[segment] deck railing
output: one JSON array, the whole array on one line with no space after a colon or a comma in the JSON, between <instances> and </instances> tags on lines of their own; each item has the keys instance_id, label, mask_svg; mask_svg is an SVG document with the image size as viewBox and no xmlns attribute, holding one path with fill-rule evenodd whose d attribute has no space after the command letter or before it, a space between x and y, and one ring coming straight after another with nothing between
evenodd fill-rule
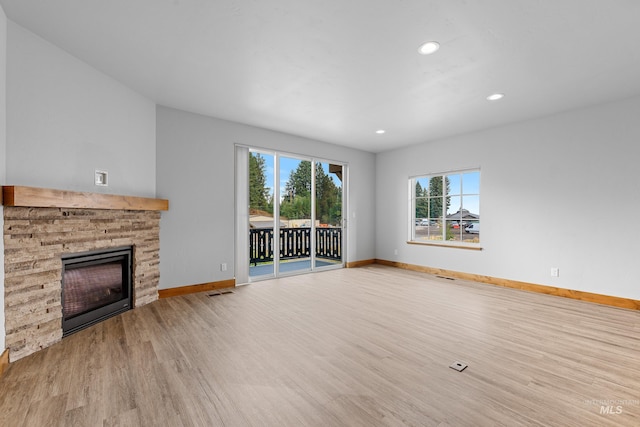
<instances>
[{"instance_id":1,"label":"deck railing","mask_svg":"<svg viewBox=\"0 0 640 427\"><path fill-rule=\"evenodd\" d=\"M311 228L281 228L279 232L280 260L302 258L309 258L311 255ZM342 249L342 232L341 228L321 227L323 228L316 228L315 251L316 258L326 259L340 261L342 258L341 247ZM273 248L273 242L274 232L273 228L263 228L259 229L250 229L250 262L256 265L261 262L268 262L273 261L274 257Z\"/></svg>"}]
</instances>

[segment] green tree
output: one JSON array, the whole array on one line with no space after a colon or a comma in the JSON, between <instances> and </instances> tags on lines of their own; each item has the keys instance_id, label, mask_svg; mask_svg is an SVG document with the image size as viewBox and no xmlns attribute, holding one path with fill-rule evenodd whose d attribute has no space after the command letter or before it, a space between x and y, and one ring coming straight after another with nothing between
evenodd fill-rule
<instances>
[{"instance_id":1,"label":"green tree","mask_svg":"<svg viewBox=\"0 0 640 427\"><path fill-rule=\"evenodd\" d=\"M342 187L337 187L337 192L335 196L335 200L330 209L329 216L330 220L327 223L334 226L341 226L342 214Z\"/></svg>"},{"instance_id":2,"label":"green tree","mask_svg":"<svg viewBox=\"0 0 640 427\"><path fill-rule=\"evenodd\" d=\"M291 199L285 200L281 203L280 210L281 216L290 219L310 219L310 198L307 194L307 196L293 196Z\"/></svg>"},{"instance_id":3,"label":"green tree","mask_svg":"<svg viewBox=\"0 0 640 427\"><path fill-rule=\"evenodd\" d=\"M311 191L311 161L301 161L296 169L290 173L290 178L286 185L285 189L288 194L292 189L295 196L309 196Z\"/></svg>"},{"instance_id":4,"label":"green tree","mask_svg":"<svg viewBox=\"0 0 640 427\"><path fill-rule=\"evenodd\" d=\"M285 187L280 208L281 216L291 219L311 219L311 161L301 161L296 169L291 172ZM316 163L315 171L316 211L316 219L322 224L340 225L342 209L342 190L334 183L333 178L325 173L321 163Z\"/></svg>"},{"instance_id":5,"label":"green tree","mask_svg":"<svg viewBox=\"0 0 640 427\"><path fill-rule=\"evenodd\" d=\"M450 204L450 197L446 196L450 191L449 179L445 176L437 176L431 178L429 182L429 190L428 190L430 199L429 210L429 218L443 218L443 204L446 204L445 210L449 208Z\"/></svg>"},{"instance_id":6,"label":"green tree","mask_svg":"<svg viewBox=\"0 0 640 427\"><path fill-rule=\"evenodd\" d=\"M320 163L316 163L316 218L320 223L334 225L340 225L341 215L341 190L335 184L332 177L326 174Z\"/></svg>"},{"instance_id":7,"label":"green tree","mask_svg":"<svg viewBox=\"0 0 640 427\"><path fill-rule=\"evenodd\" d=\"M281 198L280 212L281 216L291 219L311 219L311 213L310 193L311 189L311 162L307 161L301 161L296 169L290 172L289 178L285 186L284 193Z\"/></svg>"},{"instance_id":8,"label":"green tree","mask_svg":"<svg viewBox=\"0 0 640 427\"><path fill-rule=\"evenodd\" d=\"M271 213L273 212L273 201L269 194L269 190L266 186L266 168L265 159L258 153L251 153L249 160L249 188L250 208L253 209L265 211Z\"/></svg>"},{"instance_id":9,"label":"green tree","mask_svg":"<svg viewBox=\"0 0 640 427\"><path fill-rule=\"evenodd\" d=\"M416 219L429 217L429 208L428 210L429 201L427 197L428 195L428 189L423 189L420 182L416 181L415 195L416 199L415 210L415 217Z\"/></svg>"}]
</instances>

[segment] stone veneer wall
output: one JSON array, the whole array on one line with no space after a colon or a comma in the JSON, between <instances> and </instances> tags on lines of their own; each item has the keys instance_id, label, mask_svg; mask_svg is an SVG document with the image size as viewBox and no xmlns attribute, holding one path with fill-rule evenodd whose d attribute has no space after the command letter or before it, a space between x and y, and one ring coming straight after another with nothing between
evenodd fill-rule
<instances>
[{"instance_id":1,"label":"stone veneer wall","mask_svg":"<svg viewBox=\"0 0 640 427\"><path fill-rule=\"evenodd\" d=\"M111 248L133 246L133 306L137 307L155 301L158 297L159 269L159 231L160 211L150 211L12 207L5 206L4 211L5 277L5 312L6 346L9 350L12 362L53 344L62 338L61 275L62 264L61 255Z\"/></svg>"}]
</instances>

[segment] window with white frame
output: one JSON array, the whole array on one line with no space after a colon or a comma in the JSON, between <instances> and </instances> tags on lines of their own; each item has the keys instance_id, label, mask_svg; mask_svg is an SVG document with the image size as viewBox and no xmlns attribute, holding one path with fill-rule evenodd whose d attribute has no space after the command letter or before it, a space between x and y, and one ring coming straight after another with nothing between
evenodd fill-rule
<instances>
[{"instance_id":1,"label":"window with white frame","mask_svg":"<svg viewBox=\"0 0 640 427\"><path fill-rule=\"evenodd\" d=\"M476 246L480 241L480 170L474 169L413 177L409 179L410 203L410 241L418 243L433 243L456 242Z\"/></svg>"}]
</instances>

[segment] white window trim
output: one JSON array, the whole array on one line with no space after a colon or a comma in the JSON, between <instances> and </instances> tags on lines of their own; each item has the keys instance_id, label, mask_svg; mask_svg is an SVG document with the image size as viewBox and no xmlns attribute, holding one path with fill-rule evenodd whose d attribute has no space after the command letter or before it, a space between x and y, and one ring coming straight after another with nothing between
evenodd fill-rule
<instances>
[{"instance_id":1,"label":"white window trim","mask_svg":"<svg viewBox=\"0 0 640 427\"><path fill-rule=\"evenodd\" d=\"M461 174L472 172L479 172L481 181L481 167L468 168L423 174L408 176L408 195L409 193L408 204L409 217L408 224L408 237L407 244L426 246L446 247L459 249L482 250L481 242L455 241L440 240L426 241L416 240L415 231L415 206L416 196L415 191L416 183L419 178L428 178L440 176L444 176L454 174ZM464 194L461 193L458 195L463 198ZM444 209L443 216L446 215L446 209ZM479 190L478 197L482 194Z\"/></svg>"}]
</instances>

